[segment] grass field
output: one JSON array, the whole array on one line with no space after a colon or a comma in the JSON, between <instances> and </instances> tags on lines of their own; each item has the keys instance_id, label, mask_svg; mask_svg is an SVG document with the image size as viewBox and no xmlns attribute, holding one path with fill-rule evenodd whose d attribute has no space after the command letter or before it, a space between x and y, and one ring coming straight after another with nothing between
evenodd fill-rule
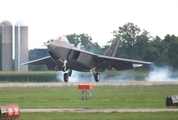
<instances>
[{"instance_id":1,"label":"grass field","mask_svg":"<svg viewBox=\"0 0 178 120\"><path fill-rule=\"evenodd\" d=\"M177 94L178 89L178 85L158 85L146 86L142 85L134 86L111 86L107 85L105 86L97 86L92 90L93 96L93 100L81 100L81 90L77 90L77 86L49 87L20 87L0 88L0 94L1 92L0 100L0 104L3 105L15 103L19 105L21 109L24 108L166 108L165 103L167 95L173 95ZM114 119L123 120L155 120L178 120L178 112L152 112L140 113L142 112L134 113L127 113L129 112L121 113L118 112L104 113L97 112L93 113L59 113L55 112L51 113L43 113L37 112L39 113L21 113L19 120L60 120L58 119L67 120L89 120L94 119L101 120L99 119L106 120L116 120Z\"/></svg>"},{"instance_id":2,"label":"grass field","mask_svg":"<svg viewBox=\"0 0 178 120\"><path fill-rule=\"evenodd\" d=\"M23 88L25 87L4 88L0 88L0 94L1 92L0 100L0 104L3 105L10 104L14 103L19 104L20 108L166 108L165 102L168 95L173 95L177 94L178 89L178 85L160 85L146 86L142 85L144 86L97 86L92 90L93 98L92 100L81 100L81 91L77 89L77 86L73 86L53 87L29 87Z\"/></svg>"},{"instance_id":3,"label":"grass field","mask_svg":"<svg viewBox=\"0 0 178 120\"><path fill-rule=\"evenodd\" d=\"M178 119L178 115L177 112L158 112L154 113L150 112L146 113L121 113L113 112L111 113L22 113L19 119L17 120L176 120Z\"/></svg>"}]
</instances>

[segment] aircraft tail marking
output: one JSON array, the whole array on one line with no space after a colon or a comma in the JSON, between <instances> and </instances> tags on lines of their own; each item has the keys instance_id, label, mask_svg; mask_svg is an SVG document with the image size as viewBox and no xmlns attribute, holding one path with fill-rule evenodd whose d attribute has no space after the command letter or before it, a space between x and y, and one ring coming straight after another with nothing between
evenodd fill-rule
<instances>
[{"instance_id":1,"label":"aircraft tail marking","mask_svg":"<svg viewBox=\"0 0 178 120\"><path fill-rule=\"evenodd\" d=\"M114 57L118 47L120 41L121 35L117 35L116 39L113 41L111 45L107 50L104 55L107 56L109 56Z\"/></svg>"}]
</instances>

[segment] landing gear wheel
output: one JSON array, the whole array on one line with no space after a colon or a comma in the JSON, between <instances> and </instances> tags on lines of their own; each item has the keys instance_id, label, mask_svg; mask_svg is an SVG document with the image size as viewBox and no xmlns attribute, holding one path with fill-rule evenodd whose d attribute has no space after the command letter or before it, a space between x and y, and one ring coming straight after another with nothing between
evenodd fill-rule
<instances>
[{"instance_id":1,"label":"landing gear wheel","mask_svg":"<svg viewBox=\"0 0 178 120\"><path fill-rule=\"evenodd\" d=\"M68 82L69 78L69 77L68 73L64 73L64 81L67 82Z\"/></svg>"},{"instance_id":2,"label":"landing gear wheel","mask_svg":"<svg viewBox=\"0 0 178 120\"><path fill-rule=\"evenodd\" d=\"M95 73L94 77L96 82L99 82L100 78L100 74L99 73Z\"/></svg>"}]
</instances>

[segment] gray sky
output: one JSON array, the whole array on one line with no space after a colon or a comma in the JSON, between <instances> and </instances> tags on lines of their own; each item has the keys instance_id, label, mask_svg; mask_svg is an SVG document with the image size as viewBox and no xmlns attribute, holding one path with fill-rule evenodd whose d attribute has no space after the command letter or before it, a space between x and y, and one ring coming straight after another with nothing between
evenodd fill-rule
<instances>
[{"instance_id":1,"label":"gray sky","mask_svg":"<svg viewBox=\"0 0 178 120\"><path fill-rule=\"evenodd\" d=\"M147 30L154 37L157 35L163 38L167 34L173 34L178 36L178 0L0 0L0 22L4 20L8 20L14 25L19 20L24 20L25 24L29 26L29 49L40 47L45 42L50 39L56 38L58 36L62 34L85 33L92 37L94 42L98 42L100 45L104 45L106 42L112 38L111 32L118 29L120 25L121 26L129 22L131 22L143 29Z\"/></svg>"}]
</instances>

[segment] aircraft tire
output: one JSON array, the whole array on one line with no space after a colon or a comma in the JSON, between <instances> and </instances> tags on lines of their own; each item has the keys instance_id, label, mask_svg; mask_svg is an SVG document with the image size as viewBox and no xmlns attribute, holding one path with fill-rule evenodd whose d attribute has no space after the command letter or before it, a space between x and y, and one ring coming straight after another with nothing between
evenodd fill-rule
<instances>
[{"instance_id":1,"label":"aircraft tire","mask_svg":"<svg viewBox=\"0 0 178 120\"><path fill-rule=\"evenodd\" d=\"M64 81L67 82L68 82L69 78L69 77L68 73L64 73Z\"/></svg>"},{"instance_id":2,"label":"aircraft tire","mask_svg":"<svg viewBox=\"0 0 178 120\"><path fill-rule=\"evenodd\" d=\"M94 77L96 82L99 82L100 80L100 74L99 73L95 73L95 76Z\"/></svg>"}]
</instances>

